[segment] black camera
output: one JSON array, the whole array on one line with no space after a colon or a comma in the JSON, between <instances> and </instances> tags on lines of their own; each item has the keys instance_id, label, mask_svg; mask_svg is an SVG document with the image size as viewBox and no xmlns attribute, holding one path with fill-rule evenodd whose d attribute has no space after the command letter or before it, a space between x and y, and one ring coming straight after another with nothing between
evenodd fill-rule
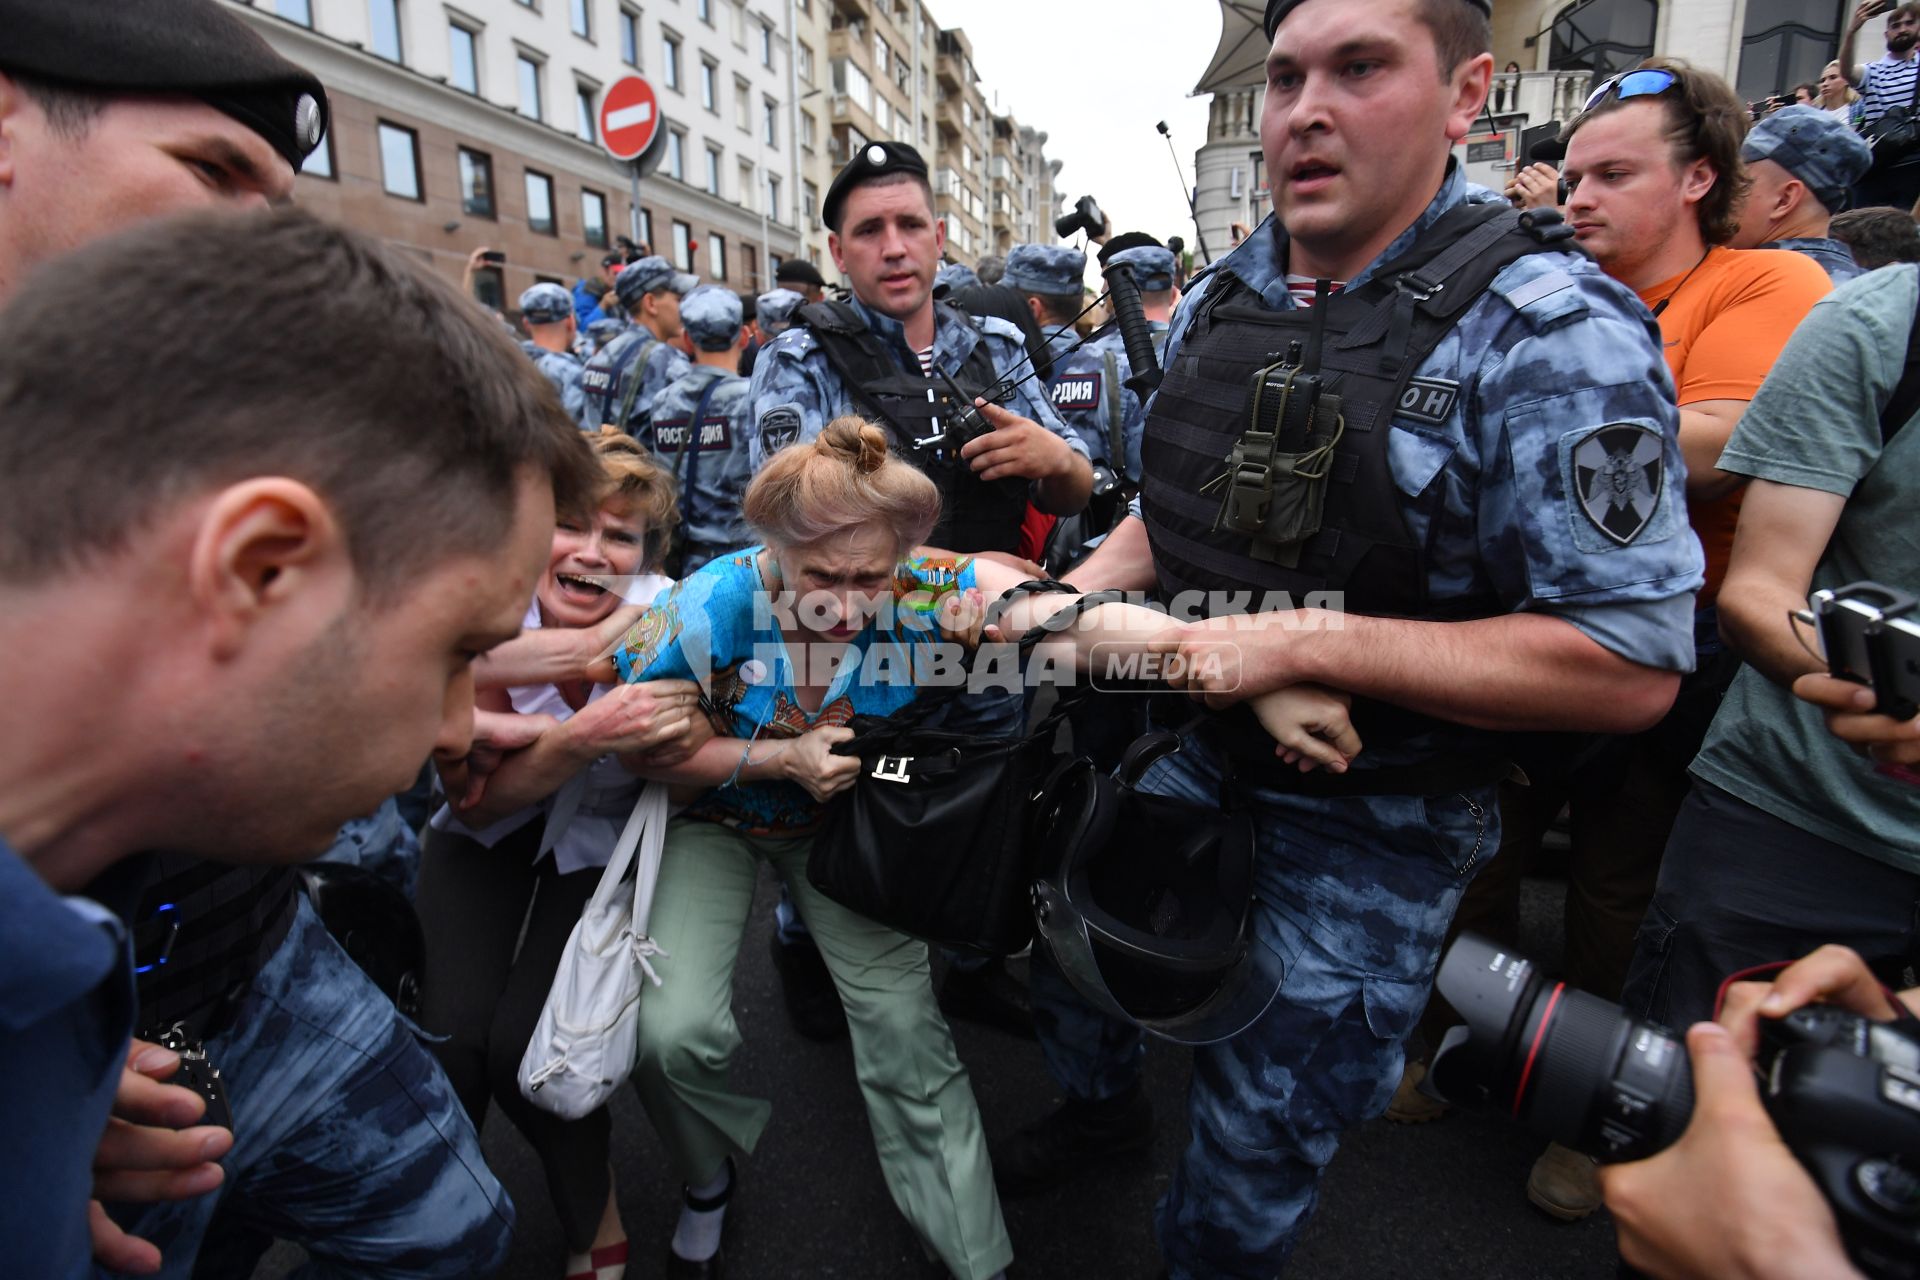
<instances>
[{"instance_id":1,"label":"black camera","mask_svg":"<svg viewBox=\"0 0 1920 1280\"><path fill-rule=\"evenodd\" d=\"M1103 234L1106 223L1105 217L1100 207L1091 195L1085 195L1078 200L1071 212L1056 217L1054 224L1057 235L1063 239L1071 236L1077 231L1084 231L1090 238Z\"/></svg>"},{"instance_id":2,"label":"black camera","mask_svg":"<svg viewBox=\"0 0 1920 1280\"><path fill-rule=\"evenodd\" d=\"M1910 595L1868 580L1814 593L1810 601L1821 644L1832 676L1870 686L1877 697L1876 711L1904 721L1920 713L1920 602Z\"/></svg>"},{"instance_id":3,"label":"black camera","mask_svg":"<svg viewBox=\"0 0 1920 1280\"><path fill-rule=\"evenodd\" d=\"M1466 1021L1449 1030L1431 1065L1427 1082L1450 1102L1495 1104L1546 1138L1609 1163L1644 1158L1672 1144L1687 1126L1695 1098L1685 1042L1665 1028L1629 1017L1618 1006L1548 979L1528 960L1475 935L1463 934L1441 962L1436 987ZM1910 1023L1878 1023L1836 1007L1814 1005L1760 1023L1762 1044L1756 1061L1763 1103L1783 1138L1832 1206L1849 1255L1870 1276L1908 1280L1920 1275L1920 1038Z\"/></svg>"}]
</instances>

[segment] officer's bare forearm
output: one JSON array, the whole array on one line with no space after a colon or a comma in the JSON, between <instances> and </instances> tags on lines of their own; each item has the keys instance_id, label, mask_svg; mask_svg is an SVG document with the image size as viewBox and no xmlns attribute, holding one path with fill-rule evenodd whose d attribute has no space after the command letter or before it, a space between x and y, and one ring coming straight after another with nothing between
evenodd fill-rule
<instances>
[{"instance_id":1,"label":"officer's bare forearm","mask_svg":"<svg viewBox=\"0 0 1920 1280\"><path fill-rule=\"evenodd\" d=\"M1127 516L1087 559L1063 576L1063 580L1082 591L1114 589L1129 591L1144 591L1152 588L1158 580L1143 519Z\"/></svg>"},{"instance_id":2,"label":"officer's bare forearm","mask_svg":"<svg viewBox=\"0 0 1920 1280\"><path fill-rule=\"evenodd\" d=\"M1562 619L1539 613L1523 613L1467 622L1414 621L1346 615L1340 628L1282 632L1281 641L1298 648L1289 665L1296 674L1281 683L1314 682L1475 727L1499 731L1562 731L1630 733L1650 727L1666 714L1678 689L1679 675L1634 663L1610 651Z\"/></svg>"},{"instance_id":3,"label":"officer's bare forearm","mask_svg":"<svg viewBox=\"0 0 1920 1280\"><path fill-rule=\"evenodd\" d=\"M1092 491L1092 474L1089 462L1077 453L1071 453L1069 463L1063 471L1039 481L1036 487L1035 504L1043 512L1059 516L1073 515L1085 509Z\"/></svg>"}]
</instances>

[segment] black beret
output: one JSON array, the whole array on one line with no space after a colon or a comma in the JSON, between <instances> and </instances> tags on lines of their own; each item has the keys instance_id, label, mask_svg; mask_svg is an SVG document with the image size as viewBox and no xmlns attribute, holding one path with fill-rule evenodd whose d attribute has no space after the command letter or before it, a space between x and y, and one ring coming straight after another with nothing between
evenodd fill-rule
<instances>
[{"instance_id":1,"label":"black beret","mask_svg":"<svg viewBox=\"0 0 1920 1280\"><path fill-rule=\"evenodd\" d=\"M1164 247L1161 241L1144 232L1135 231L1121 234L1110 238L1099 250L1097 256L1099 264L1102 268L1106 266L1112 254L1132 248L1147 247L1159 248Z\"/></svg>"},{"instance_id":2,"label":"black beret","mask_svg":"<svg viewBox=\"0 0 1920 1280\"><path fill-rule=\"evenodd\" d=\"M797 258L790 258L782 261L775 273L776 282L782 284L797 282L825 289L826 282L818 269L808 260Z\"/></svg>"},{"instance_id":3,"label":"black beret","mask_svg":"<svg viewBox=\"0 0 1920 1280\"><path fill-rule=\"evenodd\" d=\"M317 78L276 52L259 34L215 0L0 0L0 69L82 89L181 93L195 97L257 132L297 171L324 135L328 117L325 90Z\"/></svg>"},{"instance_id":4,"label":"black beret","mask_svg":"<svg viewBox=\"0 0 1920 1280\"><path fill-rule=\"evenodd\" d=\"M1306 0L1267 0L1266 4L1264 29L1267 39L1271 41L1284 18ZM1491 14L1491 0L1463 0L1463 2L1472 5L1490 18Z\"/></svg>"},{"instance_id":5,"label":"black beret","mask_svg":"<svg viewBox=\"0 0 1920 1280\"><path fill-rule=\"evenodd\" d=\"M925 161L916 149L905 143L885 141L868 143L859 149L833 180L825 196L822 208L823 220L829 228L837 233L839 229L841 208L847 195L862 183L893 173L913 173L926 180L929 172Z\"/></svg>"}]
</instances>

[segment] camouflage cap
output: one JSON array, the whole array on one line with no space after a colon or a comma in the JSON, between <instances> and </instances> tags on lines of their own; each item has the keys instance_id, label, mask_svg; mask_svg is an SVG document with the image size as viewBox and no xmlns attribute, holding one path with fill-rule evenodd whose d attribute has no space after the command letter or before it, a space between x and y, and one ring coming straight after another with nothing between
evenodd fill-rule
<instances>
[{"instance_id":1,"label":"camouflage cap","mask_svg":"<svg viewBox=\"0 0 1920 1280\"><path fill-rule=\"evenodd\" d=\"M621 304L631 312L636 311L641 297L665 288L684 297L699 285L698 277L678 270L664 258L656 255L642 258L626 266L616 277L615 288Z\"/></svg>"},{"instance_id":2,"label":"camouflage cap","mask_svg":"<svg viewBox=\"0 0 1920 1280\"><path fill-rule=\"evenodd\" d=\"M681 321L690 339L704 351L725 351L737 341L743 321L743 311L739 297L732 291L716 285L701 285L685 295L681 303L680 313Z\"/></svg>"},{"instance_id":3,"label":"camouflage cap","mask_svg":"<svg viewBox=\"0 0 1920 1280\"><path fill-rule=\"evenodd\" d=\"M1066 245L1017 244L1008 254L1002 283L1033 293L1060 296L1081 294L1087 258L1084 252Z\"/></svg>"},{"instance_id":4,"label":"camouflage cap","mask_svg":"<svg viewBox=\"0 0 1920 1280\"><path fill-rule=\"evenodd\" d=\"M573 301L567 290L552 282L540 282L520 293L517 303L524 319L531 324L559 323L574 314Z\"/></svg>"},{"instance_id":5,"label":"camouflage cap","mask_svg":"<svg viewBox=\"0 0 1920 1280\"><path fill-rule=\"evenodd\" d=\"M977 274L970 268L963 264L953 263L943 263L937 270L934 280L934 297L943 299L954 289L980 284Z\"/></svg>"},{"instance_id":6,"label":"camouflage cap","mask_svg":"<svg viewBox=\"0 0 1920 1280\"><path fill-rule=\"evenodd\" d=\"M1136 285L1143 291L1154 292L1169 290L1174 285L1175 261L1172 251L1160 246L1140 246L1121 250L1108 258L1108 266L1123 262L1131 266Z\"/></svg>"},{"instance_id":7,"label":"camouflage cap","mask_svg":"<svg viewBox=\"0 0 1920 1280\"><path fill-rule=\"evenodd\" d=\"M1858 182L1872 164L1872 151L1866 142L1848 126L1821 109L1798 105L1779 110L1754 124L1745 139L1741 153L1743 161L1771 160L1803 183L1830 213L1846 209L1848 190Z\"/></svg>"},{"instance_id":8,"label":"camouflage cap","mask_svg":"<svg viewBox=\"0 0 1920 1280\"><path fill-rule=\"evenodd\" d=\"M774 337L793 325L794 312L806 302L803 295L790 289L778 288L760 295L756 300L756 322L764 333Z\"/></svg>"}]
</instances>

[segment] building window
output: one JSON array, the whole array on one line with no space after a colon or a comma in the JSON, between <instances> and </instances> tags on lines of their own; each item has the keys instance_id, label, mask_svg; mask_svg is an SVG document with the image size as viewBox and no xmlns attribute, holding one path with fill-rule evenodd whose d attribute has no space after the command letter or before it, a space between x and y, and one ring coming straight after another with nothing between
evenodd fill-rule
<instances>
[{"instance_id":1,"label":"building window","mask_svg":"<svg viewBox=\"0 0 1920 1280\"><path fill-rule=\"evenodd\" d=\"M819 212L819 193L817 185L809 180L802 180L802 189L803 215L811 217L817 217Z\"/></svg>"},{"instance_id":2,"label":"building window","mask_svg":"<svg viewBox=\"0 0 1920 1280\"><path fill-rule=\"evenodd\" d=\"M1791 98L1794 84L1817 81L1831 53L1837 49L1845 16L1842 5L1834 0L1811 3L1806 0L1748 0L1745 12L1737 88L1744 99L1757 101L1775 93Z\"/></svg>"},{"instance_id":3,"label":"building window","mask_svg":"<svg viewBox=\"0 0 1920 1280\"><path fill-rule=\"evenodd\" d=\"M717 281L727 280L727 247L725 237L719 234L709 234L709 256L710 276Z\"/></svg>"},{"instance_id":4,"label":"building window","mask_svg":"<svg viewBox=\"0 0 1920 1280\"><path fill-rule=\"evenodd\" d=\"M801 144L804 149L810 152L816 150L817 138L817 127L815 119L810 113L802 112L800 116L800 132Z\"/></svg>"},{"instance_id":5,"label":"building window","mask_svg":"<svg viewBox=\"0 0 1920 1280\"><path fill-rule=\"evenodd\" d=\"M704 108L717 114L718 93L717 88L718 67L715 63L703 60L701 66L701 101Z\"/></svg>"},{"instance_id":6,"label":"building window","mask_svg":"<svg viewBox=\"0 0 1920 1280\"><path fill-rule=\"evenodd\" d=\"M685 136L682 131L670 129L667 144L667 151L664 166L668 176L681 181L685 181L684 162Z\"/></svg>"},{"instance_id":7,"label":"building window","mask_svg":"<svg viewBox=\"0 0 1920 1280\"><path fill-rule=\"evenodd\" d=\"M749 287L756 290L760 288L760 282L758 264L758 252L755 246L748 244L743 244L743 262L745 282Z\"/></svg>"},{"instance_id":8,"label":"building window","mask_svg":"<svg viewBox=\"0 0 1920 1280\"><path fill-rule=\"evenodd\" d=\"M383 188L388 194L416 201L423 200L417 133L411 129L381 121L378 126L378 138L381 157Z\"/></svg>"},{"instance_id":9,"label":"building window","mask_svg":"<svg viewBox=\"0 0 1920 1280\"><path fill-rule=\"evenodd\" d=\"M767 211L770 217L776 222L784 222L782 215L783 207L781 201L781 181L779 177L770 173L768 177L768 196Z\"/></svg>"},{"instance_id":10,"label":"building window","mask_svg":"<svg viewBox=\"0 0 1920 1280\"><path fill-rule=\"evenodd\" d=\"M518 114L536 121L543 120L541 84L541 63L523 53L516 56L517 78L519 90Z\"/></svg>"},{"instance_id":11,"label":"building window","mask_svg":"<svg viewBox=\"0 0 1920 1280\"><path fill-rule=\"evenodd\" d=\"M757 189L755 171L755 166L750 162L743 160L738 164L738 180L737 193L740 204L751 211L754 207L753 200Z\"/></svg>"},{"instance_id":12,"label":"building window","mask_svg":"<svg viewBox=\"0 0 1920 1280\"><path fill-rule=\"evenodd\" d=\"M693 244L690 224L676 219L672 224L673 240L673 263L679 270L689 272L693 271Z\"/></svg>"},{"instance_id":13,"label":"building window","mask_svg":"<svg viewBox=\"0 0 1920 1280\"><path fill-rule=\"evenodd\" d=\"M647 247L647 252L652 254L653 234L653 220L651 210L642 207L639 212L639 241L642 245Z\"/></svg>"},{"instance_id":14,"label":"building window","mask_svg":"<svg viewBox=\"0 0 1920 1280\"><path fill-rule=\"evenodd\" d=\"M777 149L779 145L777 121L778 117L778 104L772 97L765 97L763 101L763 140L770 147Z\"/></svg>"},{"instance_id":15,"label":"building window","mask_svg":"<svg viewBox=\"0 0 1920 1280\"><path fill-rule=\"evenodd\" d=\"M528 169L525 181L529 226L532 231L545 235L557 235L553 197L553 183L550 176Z\"/></svg>"},{"instance_id":16,"label":"building window","mask_svg":"<svg viewBox=\"0 0 1920 1280\"><path fill-rule=\"evenodd\" d=\"M719 148L708 145L706 149L705 190L710 194L717 196L721 194L721 166L723 154Z\"/></svg>"},{"instance_id":17,"label":"building window","mask_svg":"<svg viewBox=\"0 0 1920 1280\"><path fill-rule=\"evenodd\" d=\"M375 55L396 63L403 62L402 41L398 0L369 0L370 48Z\"/></svg>"},{"instance_id":18,"label":"building window","mask_svg":"<svg viewBox=\"0 0 1920 1280\"><path fill-rule=\"evenodd\" d=\"M576 35L590 40L592 36L590 0L570 0L570 23L572 32Z\"/></svg>"},{"instance_id":19,"label":"building window","mask_svg":"<svg viewBox=\"0 0 1920 1280\"><path fill-rule=\"evenodd\" d=\"M594 100L596 91L590 86L582 84L576 84L576 134L582 141L593 143L597 141L597 108Z\"/></svg>"},{"instance_id":20,"label":"building window","mask_svg":"<svg viewBox=\"0 0 1920 1280\"><path fill-rule=\"evenodd\" d=\"M462 147L456 150L463 212L468 215L489 218L497 217L494 193L494 181L491 157L485 153Z\"/></svg>"},{"instance_id":21,"label":"building window","mask_svg":"<svg viewBox=\"0 0 1920 1280\"><path fill-rule=\"evenodd\" d=\"M804 42L796 42L796 72L800 80L809 86L814 85L814 54L812 48Z\"/></svg>"},{"instance_id":22,"label":"building window","mask_svg":"<svg viewBox=\"0 0 1920 1280\"><path fill-rule=\"evenodd\" d=\"M773 65L773 31L771 26L762 21L759 25L759 38L760 62L762 66L771 69Z\"/></svg>"},{"instance_id":23,"label":"building window","mask_svg":"<svg viewBox=\"0 0 1920 1280\"><path fill-rule=\"evenodd\" d=\"M336 177L333 153L333 135L330 128L323 136L320 144L306 158L300 170L301 174L330 180Z\"/></svg>"},{"instance_id":24,"label":"building window","mask_svg":"<svg viewBox=\"0 0 1920 1280\"><path fill-rule=\"evenodd\" d=\"M476 33L457 24L449 24L449 35L451 83L457 88L471 94L479 94L479 64Z\"/></svg>"},{"instance_id":25,"label":"building window","mask_svg":"<svg viewBox=\"0 0 1920 1280\"><path fill-rule=\"evenodd\" d=\"M603 248L608 246L608 236L606 198L601 193L583 188L581 195L583 239L591 246Z\"/></svg>"},{"instance_id":26,"label":"building window","mask_svg":"<svg viewBox=\"0 0 1920 1280\"><path fill-rule=\"evenodd\" d=\"M663 37L663 78L668 88L678 91L682 89L680 65L681 42L675 37L668 35Z\"/></svg>"},{"instance_id":27,"label":"building window","mask_svg":"<svg viewBox=\"0 0 1920 1280\"><path fill-rule=\"evenodd\" d=\"M751 86L746 80L735 79L734 110L736 124L743 131L750 132L752 128L751 111Z\"/></svg>"},{"instance_id":28,"label":"building window","mask_svg":"<svg viewBox=\"0 0 1920 1280\"><path fill-rule=\"evenodd\" d=\"M836 58L831 61L833 90L848 97L865 112L870 115L873 110L872 84L869 78L861 68L846 58Z\"/></svg>"},{"instance_id":29,"label":"building window","mask_svg":"<svg viewBox=\"0 0 1920 1280\"><path fill-rule=\"evenodd\" d=\"M890 50L884 39L876 32L874 36L873 49L873 56L875 69L883 78L889 74L890 62Z\"/></svg>"},{"instance_id":30,"label":"building window","mask_svg":"<svg viewBox=\"0 0 1920 1280\"><path fill-rule=\"evenodd\" d=\"M619 11L618 20L621 61L627 65L637 68L640 66L640 15L632 10L623 8Z\"/></svg>"},{"instance_id":31,"label":"building window","mask_svg":"<svg viewBox=\"0 0 1920 1280\"><path fill-rule=\"evenodd\" d=\"M697 13L700 20L710 26L713 26L712 9L712 0L697 0Z\"/></svg>"},{"instance_id":32,"label":"building window","mask_svg":"<svg viewBox=\"0 0 1920 1280\"><path fill-rule=\"evenodd\" d=\"M1573 3L1562 8L1552 24L1549 67L1554 70L1589 69L1597 80L1632 67L1653 53L1657 0L1594 0L1590 3Z\"/></svg>"},{"instance_id":33,"label":"building window","mask_svg":"<svg viewBox=\"0 0 1920 1280\"><path fill-rule=\"evenodd\" d=\"M307 27L312 27L311 7L309 0L274 0L273 10L281 17Z\"/></svg>"}]
</instances>

